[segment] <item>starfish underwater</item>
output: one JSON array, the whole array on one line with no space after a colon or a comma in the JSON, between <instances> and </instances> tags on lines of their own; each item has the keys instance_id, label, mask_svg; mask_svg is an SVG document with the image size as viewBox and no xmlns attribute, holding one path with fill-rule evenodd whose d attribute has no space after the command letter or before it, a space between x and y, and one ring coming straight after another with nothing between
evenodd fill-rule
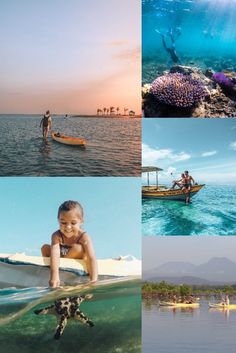
<instances>
[{"instance_id":1,"label":"starfish underwater","mask_svg":"<svg viewBox=\"0 0 236 353\"><path fill-rule=\"evenodd\" d=\"M73 319L78 320L93 328L94 324L88 317L87 318L84 314L79 308L80 305L84 300L92 298L92 294L83 295L72 297L67 297L56 300L53 305L34 311L35 314L40 315L48 314L52 314L57 316L59 321L55 331L54 338L58 340L61 336L67 324L68 319Z\"/></svg>"}]
</instances>

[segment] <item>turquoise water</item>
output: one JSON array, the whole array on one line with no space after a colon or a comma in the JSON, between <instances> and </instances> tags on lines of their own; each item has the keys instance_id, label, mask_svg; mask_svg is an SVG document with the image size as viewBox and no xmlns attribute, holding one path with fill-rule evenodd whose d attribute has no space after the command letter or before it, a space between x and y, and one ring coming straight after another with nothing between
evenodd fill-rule
<instances>
[{"instance_id":1,"label":"turquoise water","mask_svg":"<svg viewBox=\"0 0 236 353\"><path fill-rule=\"evenodd\" d=\"M142 353L215 353L232 353L235 348L236 310L227 311L213 310L208 310L208 301L201 300L199 309L160 309L156 300L144 300L142 308Z\"/></svg>"},{"instance_id":2,"label":"turquoise water","mask_svg":"<svg viewBox=\"0 0 236 353\"><path fill-rule=\"evenodd\" d=\"M197 195L192 198L192 203L186 206L184 202L176 201L163 201L152 199L143 199L142 214L142 234L151 236L156 235L160 236L165 235L236 235L236 186L210 186L206 185Z\"/></svg>"},{"instance_id":3,"label":"turquoise water","mask_svg":"<svg viewBox=\"0 0 236 353\"><path fill-rule=\"evenodd\" d=\"M86 148L78 146L70 146L58 143L50 138L45 142L42 138L41 128L39 126L42 116L38 115L0 115L0 136L1 134L0 147L1 152L0 161L0 176L140 176L140 161L141 119L135 118L110 118L94 117L90 118L82 117L76 117L52 116L53 126L53 131L58 131L67 135L83 137L87 140L87 144Z\"/></svg>"},{"instance_id":4,"label":"turquoise water","mask_svg":"<svg viewBox=\"0 0 236 353\"><path fill-rule=\"evenodd\" d=\"M75 321L69 321L62 336L59 341L55 341L53 337L57 322L54 316L46 315L36 316L33 310L42 308L52 304L55 299L59 297L68 296L68 292L63 292L53 291L47 294L47 288L24 289L25 293L18 289L18 294L20 295L18 303L12 299L12 291L16 294L13 289L9 290L5 289L1 291L0 299L0 340L1 352L12 352L16 353L24 352L28 353L33 352L37 353L46 352L57 352L64 353L69 352L92 353L90 352L119 353L136 353L141 352L141 308L140 281L135 281L127 281L123 283L114 283L101 285L93 288L80 290L73 290L69 295L78 295L81 293L89 293L93 294L93 299L81 303L80 309L96 324L92 328ZM28 294L27 300L22 298ZM18 313L16 318L12 315ZM8 300L3 301L3 297ZM32 298L29 297L31 292ZM39 299L34 300L38 296Z\"/></svg>"},{"instance_id":5,"label":"turquoise water","mask_svg":"<svg viewBox=\"0 0 236 353\"><path fill-rule=\"evenodd\" d=\"M155 28L165 35L172 29L175 33L175 49L182 65L196 66L203 69L211 68L216 71L221 71L226 69L230 71L236 71L236 44L235 46L236 32L235 20L236 16L236 1L230 0L142 0L142 37L143 83L149 83L159 74L171 66L169 54L165 50L163 46L160 34L156 33ZM167 34L166 41L169 48L171 45L171 41Z\"/></svg>"}]
</instances>

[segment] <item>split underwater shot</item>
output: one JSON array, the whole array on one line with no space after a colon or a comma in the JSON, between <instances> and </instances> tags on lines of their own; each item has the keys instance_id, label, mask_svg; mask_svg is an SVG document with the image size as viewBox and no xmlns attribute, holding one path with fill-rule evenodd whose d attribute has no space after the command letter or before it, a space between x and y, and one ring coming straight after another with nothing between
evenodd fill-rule
<instances>
[{"instance_id":1,"label":"split underwater shot","mask_svg":"<svg viewBox=\"0 0 236 353\"><path fill-rule=\"evenodd\" d=\"M144 117L213 117L234 117L236 113L236 29L235 25L236 11L236 1L232 0L142 0L142 75L143 113Z\"/></svg>"},{"instance_id":2,"label":"split underwater shot","mask_svg":"<svg viewBox=\"0 0 236 353\"><path fill-rule=\"evenodd\" d=\"M0 178L0 187L2 198L0 209L2 220L2 233L4 237L0 250L0 338L1 352L30 353L50 352L93 353L103 352L110 353L141 353L141 259L140 208L140 178L54 178L14 177L12 178ZM45 245L51 244L55 234L68 234L67 239L71 240L71 246L58 246L58 257L54 257L58 265L53 269L53 254L48 255L43 252ZM62 221L67 230L62 233L61 223L58 218L58 212L62 200L64 205L78 205L72 218ZM83 257L78 251L76 256L61 254L61 249L68 247L70 252L77 247L83 251ZM82 247L78 242L82 228L86 242ZM84 220L79 221L79 201ZM61 211L60 215L70 216L71 211ZM94 263L86 261L86 256L94 257ZM59 280L53 283L54 272ZM73 199L77 201L63 201ZM90 246L91 250L85 251ZM52 245L49 249L54 250ZM73 246L73 241L77 243Z\"/></svg>"}]
</instances>

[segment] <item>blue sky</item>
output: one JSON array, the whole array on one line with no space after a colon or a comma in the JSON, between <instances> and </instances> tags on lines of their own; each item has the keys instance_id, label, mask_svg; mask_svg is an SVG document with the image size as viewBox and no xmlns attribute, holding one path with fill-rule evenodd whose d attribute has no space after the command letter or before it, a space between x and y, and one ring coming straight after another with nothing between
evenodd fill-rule
<instances>
[{"instance_id":1,"label":"blue sky","mask_svg":"<svg viewBox=\"0 0 236 353\"><path fill-rule=\"evenodd\" d=\"M0 205L1 225L1 240L0 253L12 253L25 251L29 255L39 255L42 244L49 243L53 232L58 229L57 210L61 203L70 199L79 201L84 208L85 217L84 228L92 237L97 257L104 258L131 254L141 259L141 217L140 178L111 177L63 178L11 177L13 178L0 178L0 187L1 201Z\"/></svg>"},{"instance_id":2,"label":"blue sky","mask_svg":"<svg viewBox=\"0 0 236 353\"><path fill-rule=\"evenodd\" d=\"M167 262L177 261L184 262L189 262L198 265L207 261L214 257L225 257L233 261L236 261L236 256L235 252L236 244L236 237L222 236L221 237L217 236L213 237L211 236L197 237L172 236L170 237L143 237L142 242L142 261L143 270L145 271L156 267Z\"/></svg>"},{"instance_id":3,"label":"blue sky","mask_svg":"<svg viewBox=\"0 0 236 353\"><path fill-rule=\"evenodd\" d=\"M171 172L175 179L185 170L189 170L190 173L198 183L225 185L236 184L236 119L232 118L224 119L190 119L186 118L170 119L165 118L161 119L144 119L143 123L142 154L142 166L157 166L165 170L158 175L161 183L170 183L172 179ZM145 180L145 174L142 179Z\"/></svg>"},{"instance_id":4,"label":"blue sky","mask_svg":"<svg viewBox=\"0 0 236 353\"><path fill-rule=\"evenodd\" d=\"M2 0L0 4L0 48L1 52L0 63L0 113L39 113L48 109L55 113L94 113L100 107L120 106L123 112L123 105L140 113L140 87L141 65L140 55L141 21L141 5L139 0L95 0L43 0L39 1L25 0Z\"/></svg>"}]
</instances>

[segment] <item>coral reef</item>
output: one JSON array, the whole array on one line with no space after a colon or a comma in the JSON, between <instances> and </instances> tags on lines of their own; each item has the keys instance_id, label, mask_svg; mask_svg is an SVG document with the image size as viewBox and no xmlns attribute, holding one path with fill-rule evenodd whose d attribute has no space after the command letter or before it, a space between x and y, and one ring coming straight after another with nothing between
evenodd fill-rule
<instances>
[{"instance_id":1,"label":"coral reef","mask_svg":"<svg viewBox=\"0 0 236 353\"><path fill-rule=\"evenodd\" d=\"M181 73L169 73L169 74L158 77L151 85L150 93L154 95L157 99L159 101L168 105L176 107L187 108L191 107L195 105L200 102L200 100L206 96L207 92L203 85L201 81L193 78L189 75L185 75Z\"/></svg>"},{"instance_id":2,"label":"coral reef","mask_svg":"<svg viewBox=\"0 0 236 353\"><path fill-rule=\"evenodd\" d=\"M217 72L212 75L213 80L221 86L232 88L234 84L233 83L225 74L226 73L221 72Z\"/></svg>"},{"instance_id":3,"label":"coral reef","mask_svg":"<svg viewBox=\"0 0 236 353\"><path fill-rule=\"evenodd\" d=\"M157 73L155 74L160 76L151 84L146 83L143 87L142 93L143 99L143 117L206 117L210 118L219 117L236 117L236 75L235 71L214 72L214 70L210 68L204 69L199 67L176 65L171 68L170 70ZM180 99L177 97L170 97L167 102L166 96L161 96L160 100L151 88L156 80L159 88L160 83L159 78L164 76L167 77L174 74L182 74L185 78L189 77L190 81L193 80L200 82L205 93L201 100L196 100L192 106L185 104L176 104L175 101ZM188 92L187 92L184 100L188 100ZM178 87L177 93L180 94L181 92ZM154 76L154 72L152 72L152 76Z\"/></svg>"}]
</instances>

